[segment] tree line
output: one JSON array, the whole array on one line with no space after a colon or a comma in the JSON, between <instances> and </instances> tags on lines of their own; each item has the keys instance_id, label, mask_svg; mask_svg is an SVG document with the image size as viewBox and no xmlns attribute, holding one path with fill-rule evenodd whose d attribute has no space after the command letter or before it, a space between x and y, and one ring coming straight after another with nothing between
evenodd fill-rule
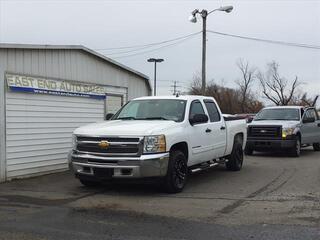
<instances>
[{"instance_id":1,"label":"tree line","mask_svg":"<svg viewBox=\"0 0 320 240\"><path fill-rule=\"evenodd\" d=\"M310 97L307 93L303 91L301 87L304 83L299 80L297 75L294 79L289 80L280 74L279 69L279 64L274 61L267 63L267 67L265 71L262 71L255 67L251 66L247 60L239 59L236 64L241 77L235 81L236 88L226 87L213 81L208 83L205 90L205 95L214 97L217 101L223 112L232 114L241 113L255 113L264 107L263 99L268 101L272 104L277 106L284 105L295 105L310 106L314 105L317 100L317 97ZM190 88L190 94L197 95L202 95L201 90L201 76L197 74L193 76L193 81ZM253 89L255 82L258 90Z\"/></svg>"}]
</instances>

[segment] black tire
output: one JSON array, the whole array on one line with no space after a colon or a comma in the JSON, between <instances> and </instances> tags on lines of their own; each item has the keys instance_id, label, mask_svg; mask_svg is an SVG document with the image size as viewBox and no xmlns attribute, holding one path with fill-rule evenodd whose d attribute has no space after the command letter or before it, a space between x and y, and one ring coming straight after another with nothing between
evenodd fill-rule
<instances>
[{"instance_id":1,"label":"black tire","mask_svg":"<svg viewBox=\"0 0 320 240\"><path fill-rule=\"evenodd\" d=\"M81 183L83 185L87 187L95 187L100 185L100 182L92 180L85 179L81 178L79 178L79 180Z\"/></svg>"},{"instance_id":2,"label":"black tire","mask_svg":"<svg viewBox=\"0 0 320 240\"><path fill-rule=\"evenodd\" d=\"M320 143L313 143L313 147L314 151L320 151Z\"/></svg>"},{"instance_id":3,"label":"black tire","mask_svg":"<svg viewBox=\"0 0 320 240\"><path fill-rule=\"evenodd\" d=\"M187 160L185 156L181 151L177 150L170 152L170 158L169 160L167 174L164 179L164 187L166 192L171 193L177 193L182 191L185 186L187 181L188 173Z\"/></svg>"},{"instance_id":4,"label":"black tire","mask_svg":"<svg viewBox=\"0 0 320 240\"><path fill-rule=\"evenodd\" d=\"M295 144L290 150L290 156L293 157L299 157L301 153L301 141L299 136L298 135L295 139Z\"/></svg>"},{"instance_id":5,"label":"black tire","mask_svg":"<svg viewBox=\"0 0 320 240\"><path fill-rule=\"evenodd\" d=\"M254 149L251 147L246 146L244 151L245 155L252 156L250 155L254 155L253 154Z\"/></svg>"},{"instance_id":6,"label":"black tire","mask_svg":"<svg viewBox=\"0 0 320 240\"><path fill-rule=\"evenodd\" d=\"M230 171L237 171L241 170L243 163L243 147L241 143L236 141L235 140L232 151L229 157L228 158L228 162L226 162L226 168Z\"/></svg>"}]
</instances>

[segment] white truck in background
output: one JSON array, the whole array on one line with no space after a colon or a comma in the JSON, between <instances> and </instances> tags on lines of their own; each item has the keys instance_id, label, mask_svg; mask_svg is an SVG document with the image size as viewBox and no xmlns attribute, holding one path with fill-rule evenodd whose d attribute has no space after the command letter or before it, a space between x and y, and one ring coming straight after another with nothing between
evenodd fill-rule
<instances>
[{"instance_id":1,"label":"white truck in background","mask_svg":"<svg viewBox=\"0 0 320 240\"><path fill-rule=\"evenodd\" d=\"M213 97L197 96L160 96L158 97L143 97L132 100L122 107L110 120L81 127L75 130L73 136L73 147L69 155L69 164L75 175L84 186L91 186L103 181L108 181L118 178L132 179L137 178L155 178L160 179L167 192L175 193L182 191L186 184L189 173L203 170L224 163L229 171L238 171L242 168L243 160L243 149L246 144L247 128L245 120L239 120L231 118L224 118L218 105Z\"/></svg>"}]
</instances>

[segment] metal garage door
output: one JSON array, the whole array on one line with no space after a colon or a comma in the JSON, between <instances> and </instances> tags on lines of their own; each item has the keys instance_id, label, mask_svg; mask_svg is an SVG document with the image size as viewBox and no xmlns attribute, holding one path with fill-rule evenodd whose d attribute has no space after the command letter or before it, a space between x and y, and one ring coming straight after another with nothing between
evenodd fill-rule
<instances>
[{"instance_id":1,"label":"metal garage door","mask_svg":"<svg viewBox=\"0 0 320 240\"><path fill-rule=\"evenodd\" d=\"M82 125L103 120L104 116L104 100L100 100L89 98L59 96L35 94L7 92L6 99L6 170L8 179L21 176L43 173L67 168L67 154L71 146L71 134L74 129Z\"/></svg>"},{"instance_id":2,"label":"metal garage door","mask_svg":"<svg viewBox=\"0 0 320 240\"><path fill-rule=\"evenodd\" d=\"M106 113L111 113L115 114L121 107L123 104L123 97L119 95L108 95L106 99Z\"/></svg>"}]
</instances>

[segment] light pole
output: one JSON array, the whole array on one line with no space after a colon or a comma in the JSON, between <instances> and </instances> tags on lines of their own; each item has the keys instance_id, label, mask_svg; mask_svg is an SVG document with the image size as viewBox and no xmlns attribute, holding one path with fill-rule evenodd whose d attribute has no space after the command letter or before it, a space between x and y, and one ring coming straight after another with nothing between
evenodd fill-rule
<instances>
[{"instance_id":1,"label":"light pole","mask_svg":"<svg viewBox=\"0 0 320 240\"><path fill-rule=\"evenodd\" d=\"M154 62L154 96L156 96L156 79L157 63L163 62L165 60L163 59L150 58L146 61L150 62Z\"/></svg>"},{"instance_id":2,"label":"light pole","mask_svg":"<svg viewBox=\"0 0 320 240\"><path fill-rule=\"evenodd\" d=\"M197 9L194 10L191 14L193 14L189 17L189 21L193 23L196 23L197 21L196 14L199 14L202 18L203 22L202 35L202 82L201 91L203 95L205 94L206 84L206 24L207 16L213 12L218 11L223 11L229 13L233 10L233 6L225 6L213 10L209 12L207 10L203 9L201 12Z\"/></svg>"}]
</instances>

